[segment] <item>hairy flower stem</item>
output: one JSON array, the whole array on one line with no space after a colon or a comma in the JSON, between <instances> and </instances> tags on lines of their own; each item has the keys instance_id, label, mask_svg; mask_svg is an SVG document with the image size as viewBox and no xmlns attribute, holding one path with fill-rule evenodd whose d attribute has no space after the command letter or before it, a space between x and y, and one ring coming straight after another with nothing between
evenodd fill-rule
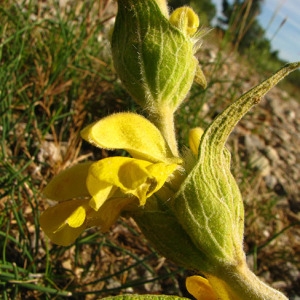
<instances>
[{"instance_id":1,"label":"hairy flower stem","mask_svg":"<svg viewBox=\"0 0 300 300\"><path fill-rule=\"evenodd\" d=\"M160 131L167 142L174 156L177 157L179 156L176 137L175 132L174 119L174 115L173 110L168 107L162 107L158 110L156 110L150 114L149 118L156 126Z\"/></svg>"},{"instance_id":2,"label":"hairy flower stem","mask_svg":"<svg viewBox=\"0 0 300 300\"><path fill-rule=\"evenodd\" d=\"M225 273L224 271L220 272L220 279L224 280L228 286L233 292L236 297L234 299L240 299L263 300L287 300L288 298L280 292L274 289L266 284L262 281L250 270L245 262L241 265L235 266L231 268L227 268L227 270Z\"/></svg>"}]
</instances>

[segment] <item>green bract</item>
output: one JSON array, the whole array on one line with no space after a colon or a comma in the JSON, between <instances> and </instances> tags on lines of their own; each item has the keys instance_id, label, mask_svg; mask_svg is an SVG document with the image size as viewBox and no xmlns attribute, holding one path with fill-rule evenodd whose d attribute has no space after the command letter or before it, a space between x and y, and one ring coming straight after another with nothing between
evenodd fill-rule
<instances>
[{"instance_id":1,"label":"green bract","mask_svg":"<svg viewBox=\"0 0 300 300\"><path fill-rule=\"evenodd\" d=\"M172 25L162 12L157 4L155 0L118 0L118 12L112 39L112 51L115 68L120 78L130 94L141 106L156 112L164 107L171 111L175 111L189 91L194 79L198 62L194 55L194 41L187 35L176 27Z\"/></svg>"},{"instance_id":2,"label":"green bract","mask_svg":"<svg viewBox=\"0 0 300 300\"><path fill-rule=\"evenodd\" d=\"M292 63L283 68L268 79L242 96L232 104L221 114L214 120L201 137L198 159L195 166L181 186L171 203L172 210L180 223L195 245L206 259L207 256L213 265L239 265L244 260L243 243L244 212L242 198L237 184L230 171L230 153L225 147L226 140L234 128L237 123L249 109L259 102L262 96L266 93L276 84L289 73L299 67L300 63Z\"/></svg>"},{"instance_id":3,"label":"green bract","mask_svg":"<svg viewBox=\"0 0 300 300\"><path fill-rule=\"evenodd\" d=\"M212 266L208 260L204 255L199 255L199 251L189 236L173 214L169 211L163 211L162 206L157 210L150 210L146 205L144 211L140 211L132 216L137 223L146 237L155 247L160 253L180 266L184 266L185 268L195 270L197 265L206 270L210 270Z\"/></svg>"}]
</instances>

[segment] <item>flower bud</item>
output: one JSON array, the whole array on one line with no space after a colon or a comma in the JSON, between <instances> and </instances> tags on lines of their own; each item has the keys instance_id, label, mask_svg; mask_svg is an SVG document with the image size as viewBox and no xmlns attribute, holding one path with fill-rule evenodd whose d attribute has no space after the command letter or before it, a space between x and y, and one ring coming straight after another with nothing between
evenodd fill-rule
<instances>
[{"instance_id":1,"label":"flower bud","mask_svg":"<svg viewBox=\"0 0 300 300\"><path fill-rule=\"evenodd\" d=\"M185 31L195 30L195 26L190 30L186 20L188 16L180 24L179 28L172 25L160 8L154 0L118 0L118 12L112 39L112 51L115 68L121 80L135 101L143 107L155 112L163 107L166 107L174 112L186 96L193 82L196 72L198 62L194 55L194 41ZM188 15L196 13L189 12Z\"/></svg>"},{"instance_id":2,"label":"flower bud","mask_svg":"<svg viewBox=\"0 0 300 300\"><path fill-rule=\"evenodd\" d=\"M199 23L199 18L195 12L189 7L181 7L174 10L169 19L171 24L178 28L184 33L190 36L192 36L197 32L200 22Z\"/></svg>"}]
</instances>

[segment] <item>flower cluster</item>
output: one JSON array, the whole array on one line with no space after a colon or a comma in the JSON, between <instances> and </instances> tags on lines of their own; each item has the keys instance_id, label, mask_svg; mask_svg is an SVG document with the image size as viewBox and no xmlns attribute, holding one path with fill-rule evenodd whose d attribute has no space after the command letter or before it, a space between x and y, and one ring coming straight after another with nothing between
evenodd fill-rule
<instances>
[{"instance_id":1,"label":"flower cluster","mask_svg":"<svg viewBox=\"0 0 300 300\"><path fill-rule=\"evenodd\" d=\"M109 157L96 162L89 162L76 165L62 172L53 179L44 190L44 196L59 203L49 208L41 215L40 224L52 241L61 245L68 245L74 242L78 235L87 228L94 226L99 226L103 232L107 231L119 216L122 210L135 210L139 207L145 205L146 199L163 187L164 183L170 181L175 170L180 167L181 159L173 156L167 144L157 128L150 122L142 116L131 113L119 113L107 117L85 128L81 133L83 138L96 146L106 149L124 149L133 157Z\"/></svg>"}]
</instances>

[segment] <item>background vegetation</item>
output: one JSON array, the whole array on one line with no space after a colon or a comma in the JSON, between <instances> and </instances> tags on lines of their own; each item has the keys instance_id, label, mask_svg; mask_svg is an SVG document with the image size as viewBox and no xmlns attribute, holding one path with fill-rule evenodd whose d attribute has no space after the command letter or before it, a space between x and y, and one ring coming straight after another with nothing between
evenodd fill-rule
<instances>
[{"instance_id":1,"label":"background vegetation","mask_svg":"<svg viewBox=\"0 0 300 300\"><path fill-rule=\"evenodd\" d=\"M42 190L52 177L63 169L86 159L97 159L115 154L92 148L81 140L78 134L83 126L112 112L136 110L135 105L120 84L112 66L108 39L115 12L115 4L108 0L79 1L6 0L0 4L0 246L0 294L3 299L92 299L109 294L128 293L160 293L185 295L184 281L187 271L180 269L159 256L145 240L132 220L122 220L106 235L100 234L96 228L86 232L71 247L59 247L51 244L45 237L39 226L39 214L48 205L42 194ZM256 69L272 73L281 62L271 48L256 20L257 7L247 15L246 25L251 19L251 27L240 26L247 1L236 1L225 8L220 31L214 31L212 39L217 38L217 55L213 61L209 58L209 53L204 51L201 60L210 77L210 86L205 92L193 86L190 100L177 115L180 144L186 143L187 126L206 125L228 102L222 100L238 96L242 89L233 78L220 79L220 73L225 65L228 52L237 51L244 55L244 65L248 68L259 51L259 59L254 59ZM188 1L208 24L215 17L215 9L210 0L202 1ZM272 202L262 206L258 205L249 209L247 215L250 224L258 216L265 216L272 220ZM255 255L255 265L265 254L266 240L250 239L254 246L249 248ZM241 187L244 192L252 186L248 179L253 175L250 170L241 166L236 172L242 183ZM299 73L288 77L293 90L299 81ZM211 99L210 109L207 114L199 114ZM249 237L257 236L257 227L248 230ZM279 253L277 248L267 249L269 254ZM171 1L173 6L182 5L182 1ZM255 69L250 69L247 76L256 74ZM278 238L274 230L270 240Z\"/></svg>"}]
</instances>

